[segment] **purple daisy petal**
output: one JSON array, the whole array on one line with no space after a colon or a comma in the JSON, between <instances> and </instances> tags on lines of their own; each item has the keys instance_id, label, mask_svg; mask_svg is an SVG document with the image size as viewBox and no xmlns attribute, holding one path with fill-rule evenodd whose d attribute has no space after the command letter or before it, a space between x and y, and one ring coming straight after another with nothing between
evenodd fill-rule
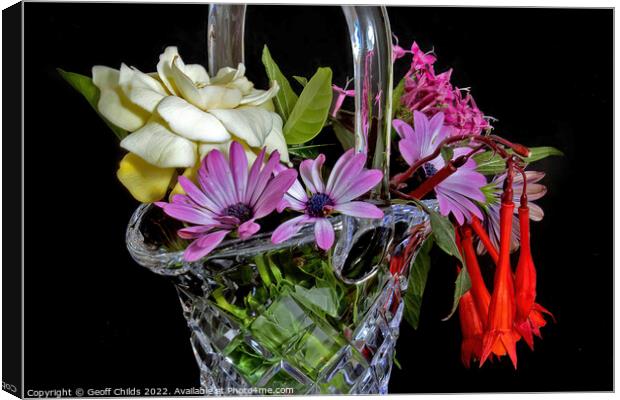
<instances>
[{"instance_id":1,"label":"purple daisy petal","mask_svg":"<svg viewBox=\"0 0 620 400\"><path fill-rule=\"evenodd\" d=\"M277 227L272 234L271 239L274 244L278 244L283 242L287 240L299 232L299 231L304 225L309 223L313 221L313 219L306 215L302 215L286 221Z\"/></svg>"},{"instance_id":2,"label":"purple daisy petal","mask_svg":"<svg viewBox=\"0 0 620 400\"><path fill-rule=\"evenodd\" d=\"M247 204L250 203L251 197L255 189L260 171L260 169L263 164L266 151L264 147L259 154L257 158L252 165L248 177L245 196L244 197L243 202Z\"/></svg>"},{"instance_id":3,"label":"purple daisy petal","mask_svg":"<svg viewBox=\"0 0 620 400\"><path fill-rule=\"evenodd\" d=\"M201 225L209 225L217 222L206 213L204 211L185 204L171 204L169 203L165 205L164 204L163 209L166 214L178 220L190 223Z\"/></svg>"},{"instance_id":4,"label":"purple daisy petal","mask_svg":"<svg viewBox=\"0 0 620 400\"><path fill-rule=\"evenodd\" d=\"M207 255L209 253L216 247L219 245L229 232L226 230L222 230L211 233L205 235L197 239L188 246L184 253L184 259L190 262L196 261Z\"/></svg>"},{"instance_id":5,"label":"purple daisy petal","mask_svg":"<svg viewBox=\"0 0 620 400\"><path fill-rule=\"evenodd\" d=\"M208 172L212 182L212 186L215 191L219 190L227 205L232 205L237 203L235 187L230 168L228 163L223 154L218 150L211 150L206 157L206 161Z\"/></svg>"},{"instance_id":6,"label":"purple daisy petal","mask_svg":"<svg viewBox=\"0 0 620 400\"><path fill-rule=\"evenodd\" d=\"M302 179L306 188L312 193L318 193L318 191L314 185L312 177L312 167L314 163L310 158L306 160L302 161L299 167L299 171Z\"/></svg>"},{"instance_id":7,"label":"purple daisy petal","mask_svg":"<svg viewBox=\"0 0 620 400\"><path fill-rule=\"evenodd\" d=\"M334 186L340 175L342 171L342 167L352 159L355 155L355 150L352 148L343 153L339 158L335 164L329 177L326 188L326 193L330 193L334 190Z\"/></svg>"},{"instance_id":8,"label":"purple daisy petal","mask_svg":"<svg viewBox=\"0 0 620 400\"><path fill-rule=\"evenodd\" d=\"M366 193L376 186L381 181L383 177L382 171L372 169L374 170L366 170L361 172L357 177L353 178L354 180L344 193L343 193L336 199L337 203L345 203L357 198Z\"/></svg>"},{"instance_id":9,"label":"purple daisy petal","mask_svg":"<svg viewBox=\"0 0 620 400\"><path fill-rule=\"evenodd\" d=\"M179 176L178 181L188 197L197 205L211 210L216 212L218 211L216 207L213 202L208 199L203 192L197 188L191 180L184 176ZM174 203L181 204L188 204L186 197L179 197L184 195L176 195L173 200Z\"/></svg>"},{"instance_id":10,"label":"purple daisy petal","mask_svg":"<svg viewBox=\"0 0 620 400\"><path fill-rule=\"evenodd\" d=\"M416 146L415 142L411 140L404 139L400 140L398 144L400 153L402 157L408 165L412 165L416 162L421 158L419 152L419 147Z\"/></svg>"},{"instance_id":11,"label":"purple daisy petal","mask_svg":"<svg viewBox=\"0 0 620 400\"><path fill-rule=\"evenodd\" d=\"M399 119L395 119L391 122L394 128L399 135L401 139L414 139L415 137L413 128L407 123L404 121Z\"/></svg>"},{"instance_id":12,"label":"purple daisy petal","mask_svg":"<svg viewBox=\"0 0 620 400\"><path fill-rule=\"evenodd\" d=\"M270 180L275 167L279 162L280 156L277 151L273 151L270 157L265 165L258 175L255 186L249 200L248 204L253 206L262 194L267 184Z\"/></svg>"},{"instance_id":13,"label":"purple daisy petal","mask_svg":"<svg viewBox=\"0 0 620 400\"><path fill-rule=\"evenodd\" d=\"M319 193L325 193L325 186L321 174L323 165L325 161L325 154L319 154L312 164L311 173L312 179L314 186Z\"/></svg>"},{"instance_id":14,"label":"purple daisy petal","mask_svg":"<svg viewBox=\"0 0 620 400\"><path fill-rule=\"evenodd\" d=\"M335 239L335 235L333 227L328 219L324 218L317 218L314 226L314 230L316 242L319 247L324 250L329 250L332 246Z\"/></svg>"},{"instance_id":15,"label":"purple daisy petal","mask_svg":"<svg viewBox=\"0 0 620 400\"><path fill-rule=\"evenodd\" d=\"M200 225L183 228L177 231L178 236L184 239L194 239L201 236L205 233L215 228L216 227L220 227L220 225L212 224L214 225Z\"/></svg>"},{"instance_id":16,"label":"purple daisy petal","mask_svg":"<svg viewBox=\"0 0 620 400\"><path fill-rule=\"evenodd\" d=\"M254 223L254 219L252 219L245 222L239 226L238 231L239 237L242 239L246 239L251 236L253 235L260 230L260 225L255 222Z\"/></svg>"},{"instance_id":17,"label":"purple daisy petal","mask_svg":"<svg viewBox=\"0 0 620 400\"><path fill-rule=\"evenodd\" d=\"M354 181L353 181L355 177L359 176L364 167L366 160L366 155L363 153L357 153L349 161L342 165L340 171L335 171L331 173L338 173L338 176L334 179L334 183L331 191L327 193L333 200L337 201L344 194Z\"/></svg>"},{"instance_id":18,"label":"purple daisy petal","mask_svg":"<svg viewBox=\"0 0 620 400\"><path fill-rule=\"evenodd\" d=\"M373 204L361 201L354 201L335 205L334 210L346 215L362 218L382 218L385 214L378 207Z\"/></svg>"},{"instance_id":19,"label":"purple daisy petal","mask_svg":"<svg viewBox=\"0 0 620 400\"><path fill-rule=\"evenodd\" d=\"M262 195L258 198L254 207L254 217L258 219L272 212L276 208L286 192L291 186L296 179L298 173L294 170L290 169L280 173L271 180L264 190Z\"/></svg>"},{"instance_id":20,"label":"purple daisy petal","mask_svg":"<svg viewBox=\"0 0 620 400\"><path fill-rule=\"evenodd\" d=\"M198 172L198 181L203 191L208 198L212 200L214 208L216 208L215 212L219 212L227 207L228 203L221 190L219 190L214 186L215 184L214 180L211 178L207 170L205 159L201 167Z\"/></svg>"},{"instance_id":21,"label":"purple daisy petal","mask_svg":"<svg viewBox=\"0 0 620 400\"><path fill-rule=\"evenodd\" d=\"M239 202L244 201L248 179L248 160L242 145L235 141L232 141L230 148L230 156L229 156L233 179L236 190L236 200Z\"/></svg>"},{"instance_id":22,"label":"purple daisy petal","mask_svg":"<svg viewBox=\"0 0 620 400\"><path fill-rule=\"evenodd\" d=\"M532 203L529 203L528 206L530 211L529 214L531 220L536 221L541 221L544 217L544 212L542 208L536 204Z\"/></svg>"}]
</instances>

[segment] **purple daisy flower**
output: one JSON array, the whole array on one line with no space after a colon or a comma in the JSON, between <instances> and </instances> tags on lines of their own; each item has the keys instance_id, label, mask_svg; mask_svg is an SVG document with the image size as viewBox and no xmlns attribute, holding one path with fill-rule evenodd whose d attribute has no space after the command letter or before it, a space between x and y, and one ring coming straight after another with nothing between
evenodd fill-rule
<instances>
[{"instance_id":1,"label":"purple daisy flower","mask_svg":"<svg viewBox=\"0 0 620 400\"><path fill-rule=\"evenodd\" d=\"M171 203L159 202L155 204L162 208L166 214L176 219L193 225L179 230L178 235L184 239L195 239L183 253L186 261L196 261L211 252L233 229L241 239L246 239L256 233L261 227L254 221L271 213L278 205L286 192L296 179L297 173L294 169L283 169L274 178L273 173L280 160L278 152L274 151L262 169L265 153L263 149L248 172L248 161L242 145L233 141L230 148L230 158L228 162L220 151L212 149L203 160L197 175L199 187L186 177L180 175L179 182L186 194L178 194L174 196Z\"/></svg>"},{"instance_id":2,"label":"purple daisy flower","mask_svg":"<svg viewBox=\"0 0 620 400\"><path fill-rule=\"evenodd\" d=\"M442 215L446 216L452 213L460 226L473 215L483 218L481 211L474 201L485 202L485 197L481 189L487 182L484 176L475 170L477 164L470 158L464 165L458 168L456 172L437 185L434 189ZM414 128L401 120L395 119L392 124L400 136L399 149L402 156L410 166L432 153L436 148L449 134L449 127L444 126L444 114L440 112L436 114L429 120L425 114L414 110ZM445 166L445 161L441 155L424 164L422 168L427 179ZM468 152L469 148L458 148L454 150L455 158Z\"/></svg>"},{"instance_id":3,"label":"purple daisy flower","mask_svg":"<svg viewBox=\"0 0 620 400\"><path fill-rule=\"evenodd\" d=\"M300 174L308 193L297 179L286 194L278 207L278 211L289 208L304 214L291 219L278 226L272 236L272 243L280 243L292 237L306 224L314 224L314 231L317 245L325 251L332 247L335 237L333 228L327 217L335 211L350 216L364 218L383 218L383 212L375 205L362 201L352 201L369 191L381 181L383 174L380 170L370 169L365 169L366 154L362 153L355 154L354 150L350 149L341 156L334 166L325 186L321 174L321 170L326 158L322 153L315 160L304 160L299 167Z\"/></svg>"},{"instance_id":4,"label":"purple daisy flower","mask_svg":"<svg viewBox=\"0 0 620 400\"><path fill-rule=\"evenodd\" d=\"M545 176L544 172L532 171L525 171L527 182L527 194L530 219L534 221L538 221L542 220L544 216L543 208L531 202L541 198L546 194L547 190L546 186L538 183ZM487 218L485 218L483 225L489 234L489 238L494 245L496 249L499 248L499 240L500 234L499 225L499 215L500 207L499 200L506 174L502 174L493 180L492 184L496 187L496 195L497 201L489 206L486 211ZM521 173L513 173L513 201L515 205L514 213L517 214L521 196L523 192L523 177ZM519 247L520 240L519 223L518 218L515 216L513 220L511 242L511 252L516 251ZM484 254L486 250L480 241L477 246L477 253Z\"/></svg>"}]
</instances>

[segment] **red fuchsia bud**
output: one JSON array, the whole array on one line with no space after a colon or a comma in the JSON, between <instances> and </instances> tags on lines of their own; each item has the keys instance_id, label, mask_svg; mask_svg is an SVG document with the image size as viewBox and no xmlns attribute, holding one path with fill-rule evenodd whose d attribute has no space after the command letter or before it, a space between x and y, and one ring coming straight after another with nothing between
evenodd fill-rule
<instances>
[{"instance_id":1,"label":"red fuchsia bud","mask_svg":"<svg viewBox=\"0 0 620 400\"><path fill-rule=\"evenodd\" d=\"M482 275L474 248L472 232L470 226L464 225L461 231L461 243L462 253L465 260L465 264L471 280L471 293L479 314L485 316L483 323L483 325L486 325L486 318L488 312L491 296L487 288Z\"/></svg>"},{"instance_id":2,"label":"red fuchsia bud","mask_svg":"<svg viewBox=\"0 0 620 400\"><path fill-rule=\"evenodd\" d=\"M530 157L531 153L531 151L525 146L517 143L513 143L512 148L515 153L521 157Z\"/></svg>"},{"instance_id":3,"label":"red fuchsia bud","mask_svg":"<svg viewBox=\"0 0 620 400\"><path fill-rule=\"evenodd\" d=\"M499 257L495 272L494 287L489 309L489 316L483 341L483 350L480 365L484 363L491 353L494 346L499 345L504 347L516 370L517 364L516 343L521 336L514 330L515 307L513 278L510 263L510 243L512 227L512 216L514 208L512 201L512 179L507 177L505 188L500 209L500 246ZM512 174L511 168L509 168L508 177ZM510 196L506 196L506 192L510 192Z\"/></svg>"},{"instance_id":4,"label":"red fuchsia bud","mask_svg":"<svg viewBox=\"0 0 620 400\"><path fill-rule=\"evenodd\" d=\"M499 257L497 250L492 242L489 237L487 232L482 225L479 219L475 216L472 216L471 226L477 235L495 264L497 264Z\"/></svg>"},{"instance_id":5,"label":"red fuchsia bud","mask_svg":"<svg viewBox=\"0 0 620 400\"><path fill-rule=\"evenodd\" d=\"M483 320L479 314L470 290L461 297L459 304L459 317L462 335L461 354L461 362L469 369L472 361L480 360L482 352L482 339L484 331L483 326Z\"/></svg>"},{"instance_id":6,"label":"red fuchsia bud","mask_svg":"<svg viewBox=\"0 0 620 400\"><path fill-rule=\"evenodd\" d=\"M546 326L546 322L541 313L542 312L552 314L541 306L535 303L536 295L536 270L531 253L530 242L529 217L529 209L526 204L527 199L522 199L522 204L518 209L519 216L521 244L519 259L515 274L516 311L515 322L515 328L523 337L525 341L532 350L534 350L533 335L540 337L540 327Z\"/></svg>"}]
</instances>

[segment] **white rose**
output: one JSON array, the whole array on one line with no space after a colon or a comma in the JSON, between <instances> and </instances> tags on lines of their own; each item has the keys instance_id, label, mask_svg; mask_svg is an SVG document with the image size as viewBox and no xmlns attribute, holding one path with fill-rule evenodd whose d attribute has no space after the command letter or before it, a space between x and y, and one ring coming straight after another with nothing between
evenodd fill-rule
<instances>
[{"instance_id":1,"label":"white rose","mask_svg":"<svg viewBox=\"0 0 620 400\"><path fill-rule=\"evenodd\" d=\"M220 69L215 77L210 77L201 65L184 63L175 47L168 47L160 57L156 72L147 74L122 64L119 71L102 65L93 67L93 82L101 91L98 109L110 122L132 133L122 140L121 146L131 153L122 162L118 174L120 180L139 201L152 201L160 199L168 188L162 185L168 175L172 178L175 167L194 169L207 152L215 148L227 152L231 141L235 140L243 144L249 159L253 160L262 147L266 147L268 152L278 150L284 163L289 161L287 148L282 129L282 120L273 110L272 99L279 89L275 80L269 90L257 90L245 76L245 67L240 63L236 69L228 67ZM153 176L158 176L156 180L148 179Z\"/></svg>"}]
</instances>

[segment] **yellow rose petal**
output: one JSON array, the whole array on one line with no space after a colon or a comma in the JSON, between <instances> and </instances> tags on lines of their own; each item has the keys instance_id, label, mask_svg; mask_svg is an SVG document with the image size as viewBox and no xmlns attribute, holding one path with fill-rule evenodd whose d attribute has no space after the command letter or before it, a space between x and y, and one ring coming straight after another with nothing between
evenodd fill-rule
<instances>
[{"instance_id":1,"label":"yellow rose petal","mask_svg":"<svg viewBox=\"0 0 620 400\"><path fill-rule=\"evenodd\" d=\"M171 180L175 172L175 168L162 168L151 165L139 157L132 153L128 153L121 161L117 174L119 180L138 201L146 203L153 202L162 199L165 195Z\"/></svg>"},{"instance_id":2,"label":"yellow rose petal","mask_svg":"<svg viewBox=\"0 0 620 400\"><path fill-rule=\"evenodd\" d=\"M198 170L200 166L200 163L196 163L195 167L186 168L182 175L191 180L194 184L198 184L197 180L197 176ZM169 195L169 201L172 201L173 196L177 194L186 194L181 186L178 181Z\"/></svg>"}]
</instances>

